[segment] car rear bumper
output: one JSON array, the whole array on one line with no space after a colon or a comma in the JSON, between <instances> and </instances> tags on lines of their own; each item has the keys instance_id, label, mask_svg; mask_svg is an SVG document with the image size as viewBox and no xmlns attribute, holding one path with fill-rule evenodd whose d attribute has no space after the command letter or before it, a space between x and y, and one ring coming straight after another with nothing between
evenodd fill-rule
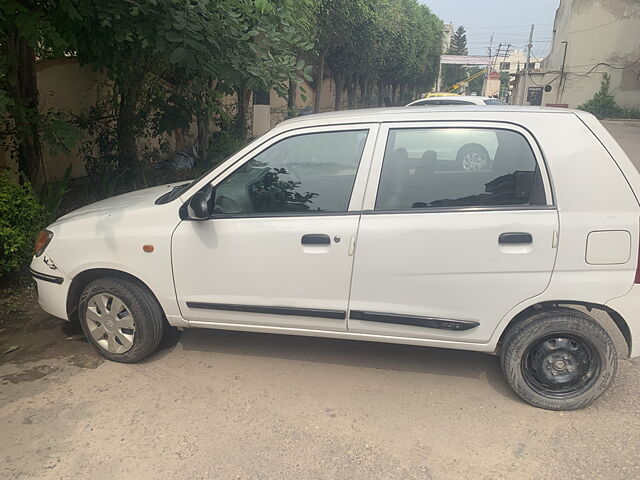
<instances>
[{"instance_id":1,"label":"car rear bumper","mask_svg":"<svg viewBox=\"0 0 640 480\"><path fill-rule=\"evenodd\" d=\"M625 321L629 327L631 340L630 351L630 357L636 357L640 356L640 285L634 284L630 291L626 295L619 297L607 302L606 306L618 313Z\"/></svg>"}]
</instances>

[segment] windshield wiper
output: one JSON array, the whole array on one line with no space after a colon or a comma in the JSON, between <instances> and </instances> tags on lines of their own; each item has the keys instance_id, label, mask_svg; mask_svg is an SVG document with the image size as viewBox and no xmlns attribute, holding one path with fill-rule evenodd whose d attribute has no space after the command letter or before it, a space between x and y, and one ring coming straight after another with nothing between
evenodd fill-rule
<instances>
[{"instance_id":1,"label":"windshield wiper","mask_svg":"<svg viewBox=\"0 0 640 480\"><path fill-rule=\"evenodd\" d=\"M186 190L190 183L186 183L184 184L176 185L168 192L160 196L155 202L157 204L162 204L167 203L173 200L179 196L184 190Z\"/></svg>"}]
</instances>

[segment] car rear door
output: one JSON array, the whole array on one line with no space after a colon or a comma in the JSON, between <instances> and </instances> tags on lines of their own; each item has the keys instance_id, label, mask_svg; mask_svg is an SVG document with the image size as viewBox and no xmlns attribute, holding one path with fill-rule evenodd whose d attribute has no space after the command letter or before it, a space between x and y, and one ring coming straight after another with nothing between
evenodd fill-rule
<instances>
[{"instance_id":1,"label":"car rear door","mask_svg":"<svg viewBox=\"0 0 640 480\"><path fill-rule=\"evenodd\" d=\"M346 314L353 259L353 247L378 124L361 124L302 128L286 132L265 142L235 166L213 180L210 210L216 212L206 221L183 221L177 226L172 239L172 259L176 292L181 313L193 325L241 329L243 325L320 330L346 331Z\"/></svg>"},{"instance_id":2,"label":"car rear door","mask_svg":"<svg viewBox=\"0 0 640 480\"><path fill-rule=\"evenodd\" d=\"M549 283L555 259L558 234L558 218L543 157L534 140L525 129L509 124L470 122L384 124L381 128L370 174L358 233L349 311L348 330L355 333L473 342L486 342L503 316L517 304L544 291ZM496 143L489 167L481 171L457 171L437 159L437 152L431 149L431 136L441 142L443 137L456 146L484 138ZM423 153L406 156L409 149L415 151L415 141L423 142Z\"/></svg>"}]
</instances>

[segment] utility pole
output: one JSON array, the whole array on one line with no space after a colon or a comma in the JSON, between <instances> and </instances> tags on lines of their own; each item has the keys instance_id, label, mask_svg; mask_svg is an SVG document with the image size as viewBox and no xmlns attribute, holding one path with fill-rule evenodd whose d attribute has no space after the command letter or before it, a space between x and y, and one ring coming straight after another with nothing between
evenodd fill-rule
<instances>
[{"instance_id":1,"label":"utility pole","mask_svg":"<svg viewBox=\"0 0 640 480\"><path fill-rule=\"evenodd\" d=\"M494 33L492 33L490 39L490 44L488 50L488 56L490 60L489 64L487 65L485 77L483 83L482 91L481 93L483 96L486 95L487 84L491 65L492 50L492 46L494 35Z\"/></svg>"},{"instance_id":2,"label":"utility pole","mask_svg":"<svg viewBox=\"0 0 640 480\"><path fill-rule=\"evenodd\" d=\"M529 66L530 62L532 46L534 27L532 23L529 37L529 41L527 47L527 54L525 68L523 74L522 88L519 96L521 100L518 105L524 105L526 100L527 83L530 75L530 70Z\"/></svg>"}]
</instances>

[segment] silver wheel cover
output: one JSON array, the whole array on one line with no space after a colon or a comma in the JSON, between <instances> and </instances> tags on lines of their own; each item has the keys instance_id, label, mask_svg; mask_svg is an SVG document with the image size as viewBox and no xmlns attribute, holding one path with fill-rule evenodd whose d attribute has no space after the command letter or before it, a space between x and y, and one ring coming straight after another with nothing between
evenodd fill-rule
<instances>
[{"instance_id":1,"label":"silver wheel cover","mask_svg":"<svg viewBox=\"0 0 640 480\"><path fill-rule=\"evenodd\" d=\"M93 339L105 350L111 353L121 354L127 352L133 346L135 334L135 323L134 318L129 309L121 299L111 293L101 293L93 296L88 300L85 316L88 330Z\"/></svg>"},{"instance_id":2,"label":"silver wheel cover","mask_svg":"<svg viewBox=\"0 0 640 480\"><path fill-rule=\"evenodd\" d=\"M465 171L477 171L486 168L486 162L480 153L474 151L470 151L465 154L462 161L462 166Z\"/></svg>"}]
</instances>

